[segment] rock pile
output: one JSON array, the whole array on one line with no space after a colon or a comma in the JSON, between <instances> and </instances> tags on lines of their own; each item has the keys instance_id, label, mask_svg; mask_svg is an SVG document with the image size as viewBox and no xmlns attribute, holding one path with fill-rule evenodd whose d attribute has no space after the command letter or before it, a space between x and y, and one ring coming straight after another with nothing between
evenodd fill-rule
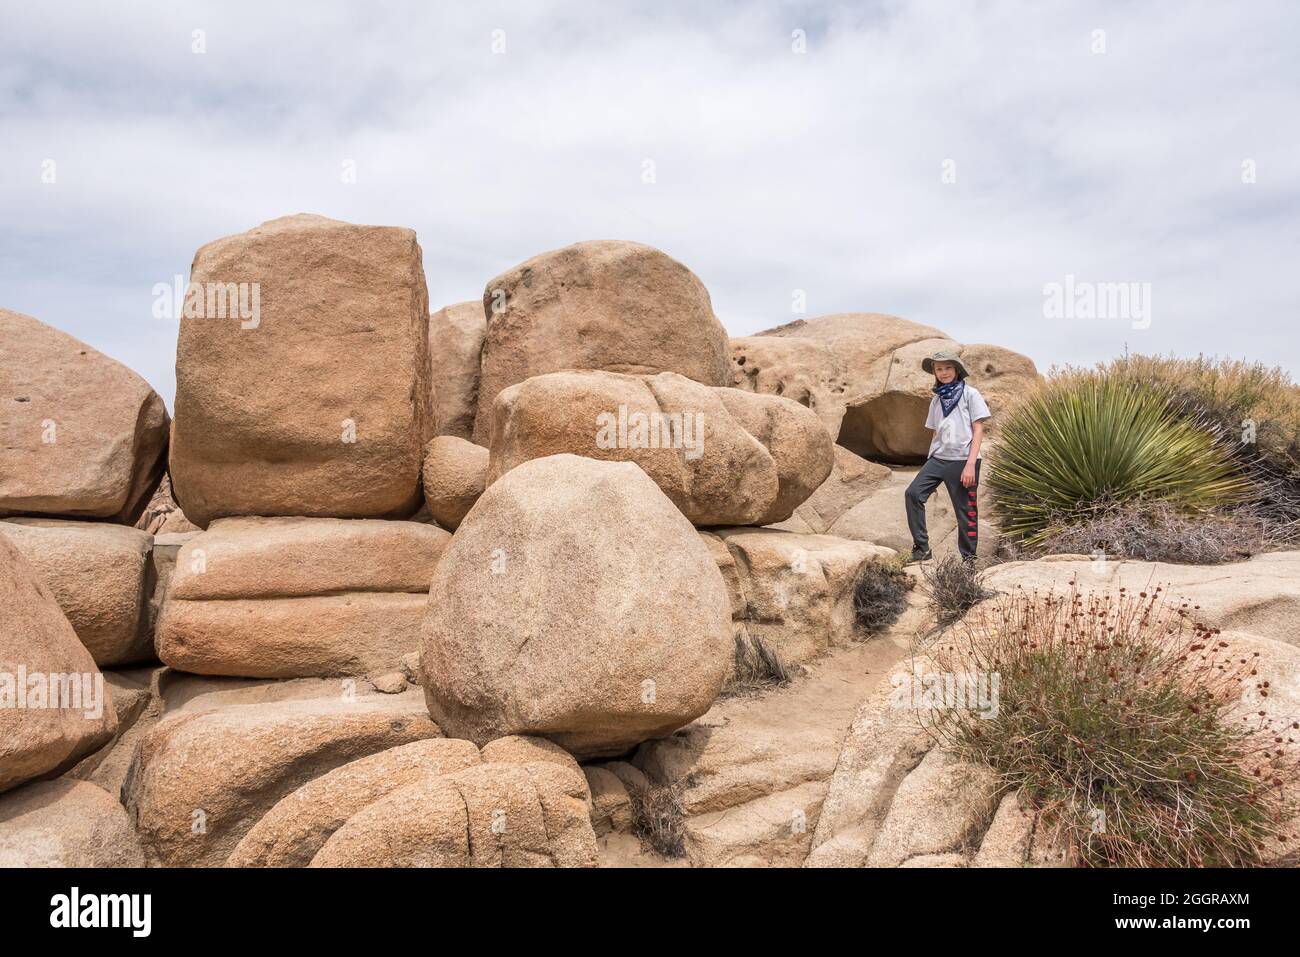
<instances>
[{"instance_id":1,"label":"rock pile","mask_svg":"<svg viewBox=\"0 0 1300 957\"><path fill-rule=\"evenodd\" d=\"M568 370L599 370L632 374L674 372L708 386L729 385L728 342L725 330L713 312L710 297L702 282L687 267L651 247L629 242L596 241L580 243L533 257L488 282L482 298L487 326L482 348L474 440L488 442L495 397L505 388L540 374Z\"/></svg>"},{"instance_id":2,"label":"rock pile","mask_svg":"<svg viewBox=\"0 0 1300 957\"><path fill-rule=\"evenodd\" d=\"M145 382L109 358L30 317L0 310L6 465L0 479L0 630L0 704L20 674L79 691L78 707L0 707L0 864L116 866L591 866L607 855L644 854L631 832L645 827L660 788L683 787L686 859L695 864L937 863L969 836L971 820L993 817L1005 839L984 838L988 861L1019 854L1012 808L982 799L943 818L863 807L855 767L906 794L950 793L967 772L899 737L903 757L880 765L848 724L855 705L904 644L897 636L864 644L853 601L863 571L905 547L901 488L926 444L921 353L956 346L994 408L1038 376L1028 359L992 346L958 346L936 329L866 312L824 317L729 341L700 278L663 252L632 242L585 242L532 257L486 283L482 300L429 309L420 247L412 230L296 215L212 242L196 252L178 332L175 421ZM739 660L758 649L795 681L767 698L736 687ZM1270 611L1234 609L1223 621L1255 623Z\"/></svg>"},{"instance_id":3,"label":"rock pile","mask_svg":"<svg viewBox=\"0 0 1300 957\"><path fill-rule=\"evenodd\" d=\"M640 377L601 372L570 372L536 376L502 391L495 400L487 480L489 484L526 461L566 452L609 461L631 461L639 466L695 525L773 524L784 520L825 481L833 463L832 441L811 411L792 401L730 389L712 389L674 373Z\"/></svg>"}]
</instances>

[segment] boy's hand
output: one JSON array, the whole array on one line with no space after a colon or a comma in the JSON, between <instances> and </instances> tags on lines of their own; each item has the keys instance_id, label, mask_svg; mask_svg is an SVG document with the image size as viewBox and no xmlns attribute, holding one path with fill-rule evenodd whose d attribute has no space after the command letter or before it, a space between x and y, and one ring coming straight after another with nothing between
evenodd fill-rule
<instances>
[{"instance_id":1,"label":"boy's hand","mask_svg":"<svg viewBox=\"0 0 1300 957\"><path fill-rule=\"evenodd\" d=\"M962 472L960 478L962 484L967 487L973 487L976 482L976 470L972 464L967 463Z\"/></svg>"}]
</instances>

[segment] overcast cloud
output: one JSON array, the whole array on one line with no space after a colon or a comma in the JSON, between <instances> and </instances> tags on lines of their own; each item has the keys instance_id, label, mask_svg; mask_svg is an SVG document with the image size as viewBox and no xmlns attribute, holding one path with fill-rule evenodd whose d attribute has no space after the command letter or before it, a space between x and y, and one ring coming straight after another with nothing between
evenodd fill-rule
<instances>
[{"instance_id":1,"label":"overcast cloud","mask_svg":"<svg viewBox=\"0 0 1300 957\"><path fill-rule=\"evenodd\" d=\"M709 287L715 310L733 336L790 321L795 290L806 291L807 317L839 311L883 311L939 327L961 342L996 342L1049 364L1105 360L1124 351L1242 356L1300 369L1300 8L1295 2L1205 3L611 3L36 3L2 0L0 16L0 303L70 332L142 373L171 403L176 323L151 317L152 285L185 274L200 244L296 211L417 230L433 305L480 297L486 281L529 255L589 238L624 238L650 243L689 265ZM1150 283L1152 321L1044 317L1044 284L1077 281ZM341 182L346 160L355 161L356 183ZM207 52L193 53L193 31L202 29ZM52 158L57 180L41 182Z\"/></svg>"}]
</instances>

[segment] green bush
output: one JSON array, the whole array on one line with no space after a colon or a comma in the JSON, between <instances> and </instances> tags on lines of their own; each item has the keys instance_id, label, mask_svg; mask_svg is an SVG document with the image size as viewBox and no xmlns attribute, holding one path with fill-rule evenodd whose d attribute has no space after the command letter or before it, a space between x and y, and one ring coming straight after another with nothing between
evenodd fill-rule
<instances>
[{"instance_id":1,"label":"green bush","mask_svg":"<svg viewBox=\"0 0 1300 957\"><path fill-rule=\"evenodd\" d=\"M989 485L995 516L1003 534L1026 545L1040 545L1055 530L1094 515L1098 506L1162 501L1188 513L1204 512L1245 500L1251 487L1234 463L1232 451L1219 428L1209 421L1193 421L1180 414L1160 391L1098 372L1067 371L1022 400L999 429L1000 441L989 457Z\"/></svg>"},{"instance_id":2,"label":"green bush","mask_svg":"<svg viewBox=\"0 0 1300 957\"><path fill-rule=\"evenodd\" d=\"M1237 510L1266 525L1269 543L1285 547L1300 544L1300 390L1282 369L1243 361L1207 358L1185 359L1136 355L1123 357L1099 368L1102 373L1142 388L1161 392L1179 416L1193 422L1211 422L1228 439L1236 465L1252 487L1251 503Z\"/></svg>"}]
</instances>

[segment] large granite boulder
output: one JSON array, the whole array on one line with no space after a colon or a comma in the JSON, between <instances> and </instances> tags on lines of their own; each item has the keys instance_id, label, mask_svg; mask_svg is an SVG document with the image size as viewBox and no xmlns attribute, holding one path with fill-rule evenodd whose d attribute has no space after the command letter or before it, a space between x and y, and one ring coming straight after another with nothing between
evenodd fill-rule
<instances>
[{"instance_id":1,"label":"large granite boulder","mask_svg":"<svg viewBox=\"0 0 1300 957\"><path fill-rule=\"evenodd\" d=\"M827 478L833 463L832 443L814 415L799 404L780 398L706 386L675 373L639 376L581 370L537 376L501 391L495 403L488 477L489 485L522 462L564 452L607 461L629 461L638 464L695 525L766 524L785 520Z\"/></svg>"},{"instance_id":2,"label":"large granite boulder","mask_svg":"<svg viewBox=\"0 0 1300 957\"><path fill-rule=\"evenodd\" d=\"M356 813L410 783L480 764L479 749L467 740L437 737L423 739L358 758L309 781L279 801L243 838L226 863L230 866L306 867L330 838Z\"/></svg>"},{"instance_id":3,"label":"large granite boulder","mask_svg":"<svg viewBox=\"0 0 1300 957\"><path fill-rule=\"evenodd\" d=\"M730 590L734 626L748 638L760 640L788 667L813 660L833 647L842 647L864 636L857 624L854 606L854 588L866 564L891 560L895 553L887 547L825 535L803 534L768 528L720 528L703 536L721 544L722 550L713 547L714 557Z\"/></svg>"},{"instance_id":4,"label":"large granite boulder","mask_svg":"<svg viewBox=\"0 0 1300 957\"><path fill-rule=\"evenodd\" d=\"M0 396L0 430L5 466L0 471L0 515L33 514L87 518L132 524L148 502L164 468L169 421L163 400L139 375L82 342L27 315L0 308L0 359L5 371L4 395Z\"/></svg>"},{"instance_id":5,"label":"large granite boulder","mask_svg":"<svg viewBox=\"0 0 1300 957\"><path fill-rule=\"evenodd\" d=\"M733 381L737 388L792 398L814 410L838 443L868 460L914 465L925 459L932 434L923 427L935 380L921 369L921 359L943 348L957 351L996 419L1000 410L1041 379L1032 361L1020 354L991 345L960 345L937 329L884 314L846 313L793 322L757 335L732 339Z\"/></svg>"},{"instance_id":6,"label":"large granite boulder","mask_svg":"<svg viewBox=\"0 0 1300 957\"><path fill-rule=\"evenodd\" d=\"M474 440L485 445L490 433L493 400L502 389L536 375L565 370L601 370L633 374L675 372L710 386L729 385L727 334L714 314L706 287L687 267L654 248L631 242L594 240L537 255L488 282L482 299L488 324L483 347Z\"/></svg>"},{"instance_id":7,"label":"large granite boulder","mask_svg":"<svg viewBox=\"0 0 1300 957\"><path fill-rule=\"evenodd\" d=\"M61 779L27 785L0 797L0 868L58 867L63 868L113 867L118 868L144 867L145 860L127 814L115 795L90 782Z\"/></svg>"},{"instance_id":8,"label":"large granite boulder","mask_svg":"<svg viewBox=\"0 0 1300 957\"><path fill-rule=\"evenodd\" d=\"M433 415L436 434L468 439L472 436L479 392L480 359L487 326L482 301L470 301L447 306L431 314L429 322L429 346Z\"/></svg>"},{"instance_id":9,"label":"large granite boulder","mask_svg":"<svg viewBox=\"0 0 1300 957\"><path fill-rule=\"evenodd\" d=\"M277 802L314 778L361 757L439 735L416 694L351 696L341 693L334 697L227 705L206 710L179 709L163 718L139 740L123 789L123 798L150 864L166 866L221 866L253 827Z\"/></svg>"},{"instance_id":10,"label":"large granite boulder","mask_svg":"<svg viewBox=\"0 0 1300 957\"><path fill-rule=\"evenodd\" d=\"M422 447L432 433L427 298L421 250L411 229L350 224L308 214L272 220L247 232L210 242L195 254L190 287L204 295L203 316L182 316L177 346L177 387L170 469L175 497L189 520L202 527L220 516L289 515L405 519L418 509ZM207 305L207 293L228 288L247 290L248 317L212 315L220 304Z\"/></svg>"},{"instance_id":11,"label":"large granite boulder","mask_svg":"<svg viewBox=\"0 0 1300 957\"><path fill-rule=\"evenodd\" d=\"M549 738L580 757L620 753L646 739L669 733L707 710L720 689L733 652L728 595L717 567L694 529L648 476L634 465L561 455L525 462L491 485L458 529L433 575L421 654L423 683L431 715L449 734L483 743L506 734L535 734Z\"/></svg>"},{"instance_id":12,"label":"large granite boulder","mask_svg":"<svg viewBox=\"0 0 1300 957\"><path fill-rule=\"evenodd\" d=\"M406 785L363 808L335 831L311 862L311 867L594 867L598 861L586 780L576 766L567 769L552 762L508 763L489 761L485 748L484 763Z\"/></svg>"}]
</instances>

